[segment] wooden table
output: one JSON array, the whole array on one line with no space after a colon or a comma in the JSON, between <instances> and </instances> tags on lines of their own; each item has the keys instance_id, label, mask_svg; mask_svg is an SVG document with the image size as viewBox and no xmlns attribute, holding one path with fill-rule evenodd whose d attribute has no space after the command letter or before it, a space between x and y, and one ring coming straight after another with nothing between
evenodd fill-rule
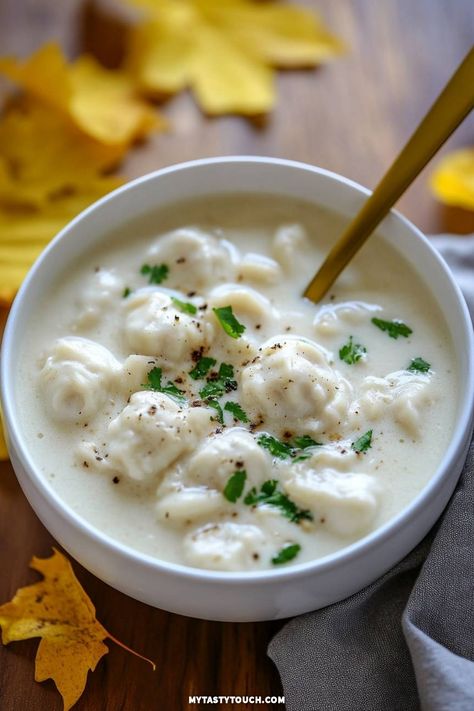
<instances>
[{"instance_id":1,"label":"wooden table","mask_svg":"<svg viewBox=\"0 0 474 711\"><path fill-rule=\"evenodd\" d=\"M308 0L305 4L320 11L328 23L352 47L349 55L318 71L281 73L278 82L280 103L264 129L236 117L204 120L188 94L177 97L163 107L173 126L173 133L157 136L134 152L124 167L130 178L165 165L202 156L239 153L281 156L310 162L341 173L372 187L474 39L474 3L470 0ZM77 706L78 711L176 711L188 708L188 694L280 694L279 676L266 654L267 643L282 623L228 624L198 621L158 611L118 593L75 564L78 575L97 608L98 618L115 636L158 662L156 673L114 645L89 680L87 689ZM112 62L121 51L109 19L91 5L84 7L80 0L0 0L0 52L29 53L47 38L58 37L74 52L85 45L107 53ZM27 503L8 464L0 465L0 602L9 599L18 587L36 579L27 566L32 555L48 556L54 543ZM4 711L60 711L62 704L51 682L36 684L33 679L33 664L37 641L29 641L0 648L0 708ZM426 170L400 202L400 209L425 231L474 231L474 214L438 206L428 192ZM474 144L474 123L471 117L456 133L446 148Z\"/></svg>"}]
</instances>

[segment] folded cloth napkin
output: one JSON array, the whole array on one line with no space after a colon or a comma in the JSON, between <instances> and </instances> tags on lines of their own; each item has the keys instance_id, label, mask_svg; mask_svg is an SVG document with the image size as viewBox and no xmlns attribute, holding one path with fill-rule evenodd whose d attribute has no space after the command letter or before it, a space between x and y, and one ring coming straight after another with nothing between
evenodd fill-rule
<instances>
[{"instance_id":1,"label":"folded cloth napkin","mask_svg":"<svg viewBox=\"0 0 474 711\"><path fill-rule=\"evenodd\" d=\"M320 610L297 617L285 625L270 643L268 653L278 668L283 684L288 711L469 711L474 711L474 441L457 488L441 519L423 541L402 561L378 580L352 597ZM436 236L433 241L448 263L464 293L471 315L474 319L474 237Z\"/></svg>"}]
</instances>

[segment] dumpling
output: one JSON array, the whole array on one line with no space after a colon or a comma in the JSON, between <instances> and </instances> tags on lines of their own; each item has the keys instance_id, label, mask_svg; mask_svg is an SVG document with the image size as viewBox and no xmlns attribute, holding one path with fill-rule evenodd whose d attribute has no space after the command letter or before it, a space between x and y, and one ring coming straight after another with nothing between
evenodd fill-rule
<instances>
[{"instance_id":1,"label":"dumpling","mask_svg":"<svg viewBox=\"0 0 474 711\"><path fill-rule=\"evenodd\" d=\"M225 504L221 493L216 490L205 487L189 487L179 486L173 491L163 496L159 497L156 507L156 511L158 518L167 524L175 526L181 526L205 519L209 519L218 514Z\"/></svg>"},{"instance_id":2,"label":"dumpling","mask_svg":"<svg viewBox=\"0 0 474 711\"><path fill-rule=\"evenodd\" d=\"M344 472L329 468L320 469L314 466L310 459L292 466L289 476L283 484L284 490L293 501L302 508L308 508L313 514L316 523L318 522L332 534L345 537L356 535L367 529L372 522L378 510L378 486L375 478L364 473Z\"/></svg>"},{"instance_id":3,"label":"dumpling","mask_svg":"<svg viewBox=\"0 0 474 711\"><path fill-rule=\"evenodd\" d=\"M256 359L243 369L241 376L242 399L244 408L253 414L256 419L260 418L262 426L281 433L290 429L294 432L316 433L333 431L346 419L351 396L351 387L330 364L328 352L316 344L296 337L282 337L281 341L273 339L262 346Z\"/></svg>"},{"instance_id":4,"label":"dumpling","mask_svg":"<svg viewBox=\"0 0 474 711\"><path fill-rule=\"evenodd\" d=\"M352 301L335 304L326 304L321 307L317 313L314 320L314 325L315 331L318 336L335 336L347 333L348 327L353 327L367 322L368 318L381 309L381 307L360 301Z\"/></svg>"},{"instance_id":5,"label":"dumpling","mask_svg":"<svg viewBox=\"0 0 474 711\"><path fill-rule=\"evenodd\" d=\"M372 421L380 420L386 415L392 416L395 420L406 433L413 437L418 437L423 419L423 409L433 401L434 395L430 386L431 379L429 374L417 373L406 371L397 371L381 378L373 376L365 378L362 385L362 394L352 406L351 411L353 417L361 415Z\"/></svg>"},{"instance_id":6,"label":"dumpling","mask_svg":"<svg viewBox=\"0 0 474 711\"><path fill-rule=\"evenodd\" d=\"M209 419L209 412L204 408L189 408L181 406L166 394L150 391L141 391L132 395L129 402L120 414L110 423L105 437L107 444L107 463L109 467L133 480L144 481L153 479L175 461L186 451L195 446L197 440L204 432Z\"/></svg>"},{"instance_id":7,"label":"dumpling","mask_svg":"<svg viewBox=\"0 0 474 711\"><path fill-rule=\"evenodd\" d=\"M75 328L88 328L94 326L100 317L120 303L123 295L124 285L123 279L116 274L113 270L99 269L92 276L81 290L78 306L79 306L79 315L74 324Z\"/></svg>"},{"instance_id":8,"label":"dumpling","mask_svg":"<svg viewBox=\"0 0 474 711\"><path fill-rule=\"evenodd\" d=\"M186 466L186 480L190 483L210 486L222 492L231 475L237 470L242 469L246 471L246 480L249 485L254 486L258 485L270 477L269 461L264 451L256 442L254 437L247 431L242 428L237 427L228 429L222 434L215 435L205 441L197 451L191 457Z\"/></svg>"},{"instance_id":9,"label":"dumpling","mask_svg":"<svg viewBox=\"0 0 474 711\"><path fill-rule=\"evenodd\" d=\"M125 318L124 331L128 346L137 353L160 358L175 364L191 358L191 354L205 344L210 330L208 326L198 318L182 312L174 306L170 295L161 291L144 289L129 297L124 305Z\"/></svg>"},{"instance_id":10,"label":"dumpling","mask_svg":"<svg viewBox=\"0 0 474 711\"><path fill-rule=\"evenodd\" d=\"M169 268L169 275L167 284L184 291L205 289L214 284L233 280L236 272L237 250L228 242L218 238L194 227L188 227L175 230L158 239L148 252L147 260L154 263L165 263Z\"/></svg>"},{"instance_id":11,"label":"dumpling","mask_svg":"<svg viewBox=\"0 0 474 711\"><path fill-rule=\"evenodd\" d=\"M239 272L238 279L240 276L243 280L265 284L273 284L277 283L281 276L281 266L274 260L261 254L251 253L246 253L239 263Z\"/></svg>"},{"instance_id":12,"label":"dumpling","mask_svg":"<svg viewBox=\"0 0 474 711\"><path fill-rule=\"evenodd\" d=\"M109 350L96 342L78 337L65 337L57 339L48 353L39 375L40 386L44 395L46 405L51 415L59 422L83 422L95 416L105 401L110 388L121 369L120 364Z\"/></svg>"},{"instance_id":13,"label":"dumpling","mask_svg":"<svg viewBox=\"0 0 474 711\"><path fill-rule=\"evenodd\" d=\"M261 529L253 525L224 522L222 523L208 524L187 535L184 541L184 551L186 560L189 564L199 567L220 570L247 570L253 568L260 557L261 546L265 543L265 538Z\"/></svg>"},{"instance_id":14,"label":"dumpling","mask_svg":"<svg viewBox=\"0 0 474 711\"><path fill-rule=\"evenodd\" d=\"M298 224L282 225L276 232L273 240L272 249L273 255L285 270L290 271L294 268L296 262L296 258L303 248L308 244L308 240L306 232L303 226Z\"/></svg>"}]
</instances>

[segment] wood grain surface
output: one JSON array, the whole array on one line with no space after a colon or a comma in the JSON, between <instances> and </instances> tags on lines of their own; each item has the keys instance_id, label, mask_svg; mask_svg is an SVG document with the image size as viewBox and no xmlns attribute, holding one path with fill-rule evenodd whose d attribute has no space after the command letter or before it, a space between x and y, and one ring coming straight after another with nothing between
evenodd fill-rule
<instances>
[{"instance_id":1,"label":"wood grain surface","mask_svg":"<svg viewBox=\"0 0 474 711\"><path fill-rule=\"evenodd\" d=\"M205 119L187 93L173 99L162 108L172 123L172 131L137 148L123 167L127 176L133 177L168 164L204 156L239 153L280 156L309 162L337 171L372 188L437 93L474 40L474 2L470 0L307 0L304 4L319 11L332 29L345 39L351 49L345 57L317 71L280 73L278 81L280 100L276 110L263 127L236 117ZM266 645L282 623L236 624L205 622L172 615L141 604L113 590L75 564L79 578L95 604L100 621L115 636L157 662L157 672L113 645L90 679L85 693L75 708L80 711L177 711L188 708L188 694L275 695L282 693L277 672L266 655ZM0 53L27 54L49 38L59 39L72 55L86 47L111 65L120 60L125 16L111 0L100 6L78 0L0 0ZM54 541L35 516L20 489L9 463L0 465L0 603L10 598L18 587L37 579L27 566L32 555L49 556ZM28 641L0 648L0 711L58 711L63 707L52 683L35 684L33 664L37 641ZM443 231L474 232L474 214L438 206L428 192L426 170L399 203L401 211L427 232ZM474 143L474 122L471 116L450 140L445 150ZM348 699L347 711L357 711Z\"/></svg>"}]
</instances>

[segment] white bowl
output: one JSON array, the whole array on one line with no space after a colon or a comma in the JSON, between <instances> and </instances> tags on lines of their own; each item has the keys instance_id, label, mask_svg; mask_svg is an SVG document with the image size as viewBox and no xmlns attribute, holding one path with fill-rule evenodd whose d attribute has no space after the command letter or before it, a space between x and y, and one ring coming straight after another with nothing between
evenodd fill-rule
<instances>
[{"instance_id":1,"label":"white bowl","mask_svg":"<svg viewBox=\"0 0 474 711\"><path fill-rule=\"evenodd\" d=\"M382 527L355 543L325 558L277 570L230 573L207 571L161 561L136 551L110 538L83 519L61 500L40 473L18 424L18 403L15 398L14 373L22 330L30 314L54 277L113 229L132 219L173 201L212 194L250 192L299 197L332 209L351 217L366 199L368 191L345 178L308 165L272 158L232 157L196 161L167 168L135 180L97 202L72 221L48 247L34 265L15 299L4 334L1 361L1 398L12 463L22 488L31 505L48 530L73 557L98 577L119 590L141 601L172 612L207 619L229 621L251 621L288 617L331 604L358 591L381 575L402 558L425 536L445 507L454 489L466 457L473 426L474 379L472 326L465 303L445 264L426 239L412 224L394 211L383 222L381 230L385 238L412 263L425 284L437 287L434 295L446 319L455 347L460 383L460 400L452 439L443 459L430 481L408 507Z\"/></svg>"}]
</instances>

